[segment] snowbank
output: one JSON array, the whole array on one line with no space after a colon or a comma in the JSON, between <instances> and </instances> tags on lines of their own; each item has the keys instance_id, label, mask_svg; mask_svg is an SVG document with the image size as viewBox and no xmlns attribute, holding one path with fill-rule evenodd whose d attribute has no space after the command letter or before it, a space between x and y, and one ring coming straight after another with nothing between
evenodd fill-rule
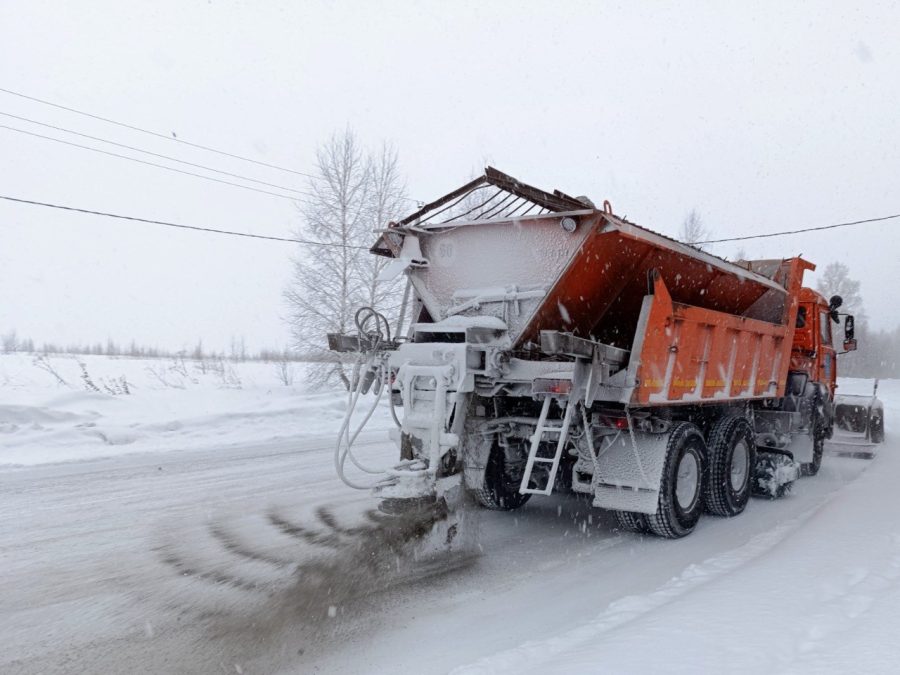
<instances>
[{"instance_id":1,"label":"snowbank","mask_svg":"<svg viewBox=\"0 0 900 675\"><path fill-rule=\"evenodd\" d=\"M111 456L125 453L226 447L296 437L333 435L346 411L346 394L336 389L313 391L305 384L303 364L287 364L287 379L276 364L253 362L240 363L163 359L140 359L98 356L54 356L43 358L28 354L0 355L0 465L30 465ZM374 417L371 428L390 424L387 412Z\"/></svg>"}]
</instances>

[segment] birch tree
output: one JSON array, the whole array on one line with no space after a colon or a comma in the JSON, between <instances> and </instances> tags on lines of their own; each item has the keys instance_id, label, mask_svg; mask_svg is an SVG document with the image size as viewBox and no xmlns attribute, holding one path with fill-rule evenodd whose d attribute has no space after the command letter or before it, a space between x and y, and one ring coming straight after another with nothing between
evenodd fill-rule
<instances>
[{"instance_id":1,"label":"birch tree","mask_svg":"<svg viewBox=\"0 0 900 675\"><path fill-rule=\"evenodd\" d=\"M386 309L399 301L387 300L391 289L378 282L377 275L384 263L367 250L375 239L374 230L383 227L401 211L404 187L400 177L396 150L385 144L375 156L368 155L361 147L354 133L350 129L331 137L317 152L316 176L309 181L308 191L313 195L299 206L303 224L297 237L316 242L321 245L305 245L293 261L292 279L284 294L295 349L317 361L308 374L314 383L338 381L349 387L348 369L337 353L327 350L326 333L355 333L354 316L358 308L365 305Z\"/></svg>"},{"instance_id":2,"label":"birch tree","mask_svg":"<svg viewBox=\"0 0 900 675\"><path fill-rule=\"evenodd\" d=\"M374 232L385 227L389 221L398 219L409 204L406 198L406 185L400 174L398 155L396 148L384 142L378 152L369 157L370 184L369 189L369 230ZM400 284L406 277L387 282L378 282L378 275L389 261L386 257L367 254L360 257L360 275L365 284L367 304L385 314L390 319L394 319L400 309L396 307L398 293L403 291ZM370 243L375 237L370 237Z\"/></svg>"},{"instance_id":3,"label":"birch tree","mask_svg":"<svg viewBox=\"0 0 900 675\"><path fill-rule=\"evenodd\" d=\"M704 251L706 247L697 243L709 240L712 236L711 231L703 224L702 219L698 212L695 209L690 211L683 221L677 239Z\"/></svg>"},{"instance_id":4,"label":"birch tree","mask_svg":"<svg viewBox=\"0 0 900 675\"><path fill-rule=\"evenodd\" d=\"M835 295L841 296L843 303L839 311L855 315L859 319L864 319L865 314L860 291L860 282L849 277L849 267L845 264L835 260L825 267L822 277L817 281L817 290L828 299Z\"/></svg>"},{"instance_id":5,"label":"birch tree","mask_svg":"<svg viewBox=\"0 0 900 675\"><path fill-rule=\"evenodd\" d=\"M816 289L828 300L835 295L841 296L843 303L839 309L841 313L853 314L856 321L856 336L859 341L859 350L841 357L839 372L844 375L858 375L876 370L874 366L883 361L879 341L874 339L874 334L870 335L860 290L860 282L849 277L849 267L845 264L835 260L826 266L822 276L817 282ZM834 343L839 346L841 342L840 330L835 324L832 329Z\"/></svg>"}]
</instances>

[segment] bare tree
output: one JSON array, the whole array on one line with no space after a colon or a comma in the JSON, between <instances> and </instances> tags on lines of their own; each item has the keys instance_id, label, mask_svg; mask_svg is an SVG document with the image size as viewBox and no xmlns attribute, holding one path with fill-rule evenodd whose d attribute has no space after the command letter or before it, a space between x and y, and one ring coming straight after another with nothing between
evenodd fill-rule
<instances>
[{"instance_id":1,"label":"bare tree","mask_svg":"<svg viewBox=\"0 0 900 675\"><path fill-rule=\"evenodd\" d=\"M19 349L19 344L16 330L12 330L0 337L0 343L4 352L8 354L10 353L14 353Z\"/></svg>"},{"instance_id":2,"label":"bare tree","mask_svg":"<svg viewBox=\"0 0 900 675\"><path fill-rule=\"evenodd\" d=\"M354 330L354 313L363 305L374 307L392 318L396 317L401 289L397 282L382 283L377 277L388 260L369 253L367 249L375 239L374 232L399 216L405 206L405 184L400 174L398 155L395 147L385 143L373 154L367 154L361 147L352 130L334 135L317 152L317 177L310 180L309 188L313 196L300 207L305 226L301 235L324 244L304 251L294 261L293 279L285 293L295 348L320 363L309 368L309 377L316 383L336 379L349 386L349 379L344 365L337 355L326 349L325 334L331 332L350 332Z\"/></svg>"},{"instance_id":3,"label":"bare tree","mask_svg":"<svg viewBox=\"0 0 900 675\"><path fill-rule=\"evenodd\" d=\"M406 185L400 174L398 155L396 148L384 142L378 152L368 158L370 181L368 192L368 230L375 231L385 227L389 221L398 219L406 205ZM380 282L377 277L389 260L382 256L364 254L358 257L361 278L365 284L365 293L367 304L385 314L393 322L399 310L397 306L399 294L402 290L399 283L403 279L398 279L388 282Z\"/></svg>"},{"instance_id":4,"label":"bare tree","mask_svg":"<svg viewBox=\"0 0 900 675\"><path fill-rule=\"evenodd\" d=\"M286 355L279 360L276 360L274 364L276 376L285 387L293 385L294 379L294 365L288 360Z\"/></svg>"},{"instance_id":5,"label":"bare tree","mask_svg":"<svg viewBox=\"0 0 900 675\"><path fill-rule=\"evenodd\" d=\"M817 290L828 300L836 294L842 298L841 312L854 315L856 322L856 336L859 341L859 351L853 352L842 357L840 371L843 375L870 376L879 376L886 361L890 356L890 350L884 351L888 341L877 337L874 331L870 332L860 291L860 282L849 277L849 266L835 260L826 266L821 277L817 282ZM832 335L836 344L840 344L840 338L835 328Z\"/></svg>"},{"instance_id":6,"label":"bare tree","mask_svg":"<svg viewBox=\"0 0 900 675\"><path fill-rule=\"evenodd\" d=\"M706 248L698 243L711 239L713 233L703 224L701 216L694 208L688 214L683 221L679 231L678 238L681 241L703 250Z\"/></svg>"},{"instance_id":7,"label":"bare tree","mask_svg":"<svg viewBox=\"0 0 900 675\"><path fill-rule=\"evenodd\" d=\"M240 361L242 362L247 360L247 355L246 342L244 336L237 337L235 336L231 336L230 354L232 361Z\"/></svg>"},{"instance_id":8,"label":"bare tree","mask_svg":"<svg viewBox=\"0 0 900 675\"><path fill-rule=\"evenodd\" d=\"M817 281L817 290L828 299L835 295L839 295L843 301L841 311L850 314L854 314L857 320L865 320L865 314L862 299L860 292L860 282L849 277L849 267L843 263L835 261L828 264L824 269L822 277Z\"/></svg>"}]
</instances>

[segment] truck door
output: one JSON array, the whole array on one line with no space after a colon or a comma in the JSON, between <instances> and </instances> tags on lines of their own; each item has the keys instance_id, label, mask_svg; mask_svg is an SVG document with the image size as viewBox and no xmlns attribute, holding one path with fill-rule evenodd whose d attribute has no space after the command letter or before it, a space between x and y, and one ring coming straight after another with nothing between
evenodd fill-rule
<instances>
[{"instance_id":1,"label":"truck door","mask_svg":"<svg viewBox=\"0 0 900 675\"><path fill-rule=\"evenodd\" d=\"M818 353L818 380L826 385L833 396L836 386L836 353L832 342L831 320L828 308L819 307L817 312L818 318L818 340L819 344Z\"/></svg>"}]
</instances>

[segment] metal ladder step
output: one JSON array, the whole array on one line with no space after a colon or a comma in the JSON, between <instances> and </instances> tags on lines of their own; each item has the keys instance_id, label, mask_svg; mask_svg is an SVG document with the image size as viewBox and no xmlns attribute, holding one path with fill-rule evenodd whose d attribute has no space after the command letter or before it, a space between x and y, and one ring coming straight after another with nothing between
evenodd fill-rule
<instances>
[{"instance_id":1,"label":"metal ladder step","mask_svg":"<svg viewBox=\"0 0 900 675\"><path fill-rule=\"evenodd\" d=\"M531 442L529 453L525 469L519 489L520 494L530 494L551 495L560 462L566 443L573 412L576 404L572 401L568 401L561 425L553 424L547 426L546 422L552 400L549 396L544 399L539 418ZM541 488L533 488L529 486L535 463L551 464L545 487ZM537 453L545 437L549 433L559 434L553 458L545 457L539 457Z\"/></svg>"}]
</instances>

